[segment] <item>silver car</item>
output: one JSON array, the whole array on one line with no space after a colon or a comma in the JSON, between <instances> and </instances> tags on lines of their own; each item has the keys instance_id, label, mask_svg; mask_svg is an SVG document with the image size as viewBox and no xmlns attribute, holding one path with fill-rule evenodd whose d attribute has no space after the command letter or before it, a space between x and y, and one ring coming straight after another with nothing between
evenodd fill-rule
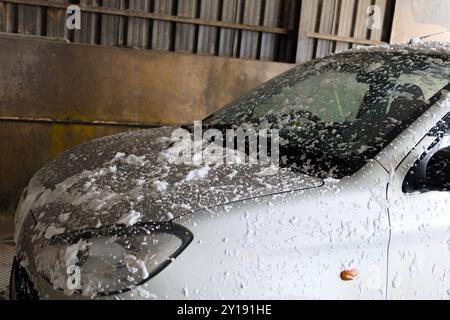
<instances>
[{"instance_id":1,"label":"silver car","mask_svg":"<svg viewBox=\"0 0 450 320\"><path fill-rule=\"evenodd\" d=\"M204 120L201 128L219 133L248 128L277 133L277 149L268 155L279 155L277 166L262 167L259 162L248 161L212 164L169 161L167 154L180 141L172 139L175 128L166 127L115 135L95 140L62 154L35 174L22 196L16 212L16 232L17 254L12 271L11 298L74 299L358 299L450 298L450 103L449 86L450 74L449 47L440 44L362 49L342 53L301 65L266 83ZM203 136L204 142L226 149L223 142ZM195 132L194 127L186 126L184 131ZM249 152L247 147L242 150L245 159Z\"/></svg>"}]
</instances>

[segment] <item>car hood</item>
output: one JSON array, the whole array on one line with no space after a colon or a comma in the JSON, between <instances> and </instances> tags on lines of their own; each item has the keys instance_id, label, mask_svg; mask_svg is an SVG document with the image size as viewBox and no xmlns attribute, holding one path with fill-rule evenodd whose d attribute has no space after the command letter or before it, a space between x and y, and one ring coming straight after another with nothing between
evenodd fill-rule
<instances>
[{"instance_id":1,"label":"car hood","mask_svg":"<svg viewBox=\"0 0 450 320\"><path fill-rule=\"evenodd\" d=\"M321 179L311 177L285 169L275 170L254 165L235 165L205 166L177 165L170 163L165 156L167 150L170 146L170 137L175 127L165 127L115 135L94 140L62 154L35 174L25 192L17 210L16 220L18 229L25 216L32 213L43 233L48 238L56 234L69 231L115 224L131 225L137 222L166 222L187 213L223 204L274 194L317 187L324 183Z\"/></svg>"}]
</instances>

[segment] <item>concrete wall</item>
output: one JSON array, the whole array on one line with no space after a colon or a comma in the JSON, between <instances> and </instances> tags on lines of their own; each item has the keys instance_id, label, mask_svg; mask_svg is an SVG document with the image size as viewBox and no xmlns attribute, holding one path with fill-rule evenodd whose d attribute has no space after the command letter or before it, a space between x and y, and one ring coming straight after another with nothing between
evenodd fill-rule
<instances>
[{"instance_id":1,"label":"concrete wall","mask_svg":"<svg viewBox=\"0 0 450 320\"><path fill-rule=\"evenodd\" d=\"M412 38L436 33L448 30L450 30L450 0L397 0L396 5L391 38L391 43L402 43L407 42ZM450 32L448 33L432 37L426 40L435 41L450 41Z\"/></svg>"},{"instance_id":2,"label":"concrete wall","mask_svg":"<svg viewBox=\"0 0 450 320\"><path fill-rule=\"evenodd\" d=\"M17 202L19 194L34 172L62 151L93 138L156 124L170 124L191 123L195 120L199 120L263 82L289 69L292 65L279 63L228 59L161 52L69 44L12 37L0 37L0 211L12 212Z\"/></svg>"}]
</instances>

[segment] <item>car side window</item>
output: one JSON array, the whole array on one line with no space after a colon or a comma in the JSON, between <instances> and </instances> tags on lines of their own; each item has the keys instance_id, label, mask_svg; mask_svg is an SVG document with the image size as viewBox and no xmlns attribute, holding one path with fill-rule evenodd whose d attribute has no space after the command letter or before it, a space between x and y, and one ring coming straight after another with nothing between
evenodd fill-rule
<instances>
[{"instance_id":1,"label":"car side window","mask_svg":"<svg viewBox=\"0 0 450 320\"><path fill-rule=\"evenodd\" d=\"M450 191L450 112L428 133L428 136L436 138L435 140L414 164L410 169L404 180L402 188L404 193L438 191Z\"/></svg>"}]
</instances>

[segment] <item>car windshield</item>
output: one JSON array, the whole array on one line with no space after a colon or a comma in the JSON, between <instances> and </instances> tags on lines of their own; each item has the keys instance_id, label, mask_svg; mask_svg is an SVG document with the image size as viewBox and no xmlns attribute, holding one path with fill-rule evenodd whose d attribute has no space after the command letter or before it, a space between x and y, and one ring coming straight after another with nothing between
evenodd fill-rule
<instances>
[{"instance_id":1,"label":"car windshield","mask_svg":"<svg viewBox=\"0 0 450 320\"><path fill-rule=\"evenodd\" d=\"M412 53L401 52L364 52L341 54L299 66L268 82L206 119L205 123L207 127L231 128L280 129L280 165L317 177L338 179L355 173L422 114L431 105L439 99L442 91L449 85L450 73L450 64L447 57L416 52Z\"/></svg>"}]
</instances>

